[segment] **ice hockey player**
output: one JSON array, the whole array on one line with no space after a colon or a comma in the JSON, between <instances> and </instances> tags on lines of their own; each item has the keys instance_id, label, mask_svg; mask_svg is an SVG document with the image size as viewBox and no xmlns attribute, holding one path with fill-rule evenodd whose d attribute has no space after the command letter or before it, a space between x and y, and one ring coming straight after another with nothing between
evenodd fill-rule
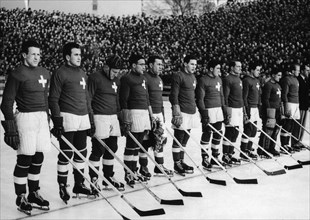
<instances>
[{"instance_id":1,"label":"ice hockey player","mask_svg":"<svg viewBox=\"0 0 310 220\"><path fill-rule=\"evenodd\" d=\"M20 211L30 215L33 207L49 210L49 202L40 195L40 187L39 182L41 169L44 159L44 153L50 149L50 134L48 120L48 108L47 99L50 80L50 75L49 71L42 67L38 66L41 56L41 46L36 41L31 39L23 42L21 53L22 53L23 63L14 70L8 74L8 77L3 94L1 106L5 121L1 121L4 128L4 140L6 144L16 150L17 154L17 161L14 171L14 182L15 194L17 195L16 204ZM14 101L16 101L17 111L14 113ZM27 189L27 182L29 191L28 197L26 197Z\"/></svg>"},{"instance_id":2,"label":"ice hockey player","mask_svg":"<svg viewBox=\"0 0 310 220\"><path fill-rule=\"evenodd\" d=\"M275 148L275 143L273 142L277 140L277 138L280 130L276 123L280 124L281 118L281 110L280 112L281 104L281 86L278 84L282 76L282 69L278 67L274 67L271 72L271 77L269 81L263 86L261 99L262 101L262 128L265 133L274 140L274 141L270 140L267 136L261 133L259 140L259 145L274 156L279 156L280 154ZM264 157L270 157L264 151L257 147L257 154Z\"/></svg>"},{"instance_id":3,"label":"ice hockey player","mask_svg":"<svg viewBox=\"0 0 310 220\"><path fill-rule=\"evenodd\" d=\"M239 134L238 130L234 127L240 127L241 123L247 120L247 116L245 111L243 109L244 103L243 105L242 90L242 82L240 77L242 70L242 66L241 62L236 60L237 61L231 61L229 65L230 70L230 74L223 79L223 90L225 103L225 107L223 108L224 118L224 122L226 127L224 136L231 142L235 143ZM228 165L235 164L240 164L240 159L234 158L234 147L227 141L223 139L223 154L222 161Z\"/></svg>"},{"instance_id":4,"label":"ice hockey player","mask_svg":"<svg viewBox=\"0 0 310 220\"><path fill-rule=\"evenodd\" d=\"M285 118L284 117L282 121L282 125L283 129L281 130L280 137L281 144L284 149L289 152L296 151L300 151L300 146L294 144L293 137L291 143L294 145L290 146L291 133L295 129L296 123L294 123L293 119L298 120L300 119L299 98L299 83L297 79L300 73L300 64L294 62L291 63L287 63L285 70L285 75L281 78L280 83L282 90L281 97L283 105L284 114ZM281 149L281 153L286 153L282 148Z\"/></svg>"},{"instance_id":5,"label":"ice hockey player","mask_svg":"<svg viewBox=\"0 0 310 220\"><path fill-rule=\"evenodd\" d=\"M164 66L163 59L159 56L154 55L149 57L147 63L149 71L144 74L147 80L147 85L149 97L150 104L152 108L153 115L156 120L156 126L152 128L152 130L145 135L143 142L143 146L147 151L151 146L154 151L155 160L161 167L167 175L172 176L173 174L172 170L167 169L164 165L164 151L163 153L164 146L167 140L165 133L164 109L162 96L163 92L163 82L160 76L162 74ZM139 152L140 174L150 179L151 175L147 167L148 163L148 159L146 154L141 150ZM160 175L164 175L156 165L154 168L154 172L156 176Z\"/></svg>"},{"instance_id":6,"label":"ice hockey player","mask_svg":"<svg viewBox=\"0 0 310 220\"><path fill-rule=\"evenodd\" d=\"M259 109L261 93L260 83L259 79L260 73L262 67L260 63L253 61L249 63L249 73L242 81L242 85L243 89L242 92L243 94L244 110L247 114L248 120L244 121L243 130L244 134L249 137L254 138L257 132L257 128L253 124L257 125L257 123L260 118L259 113ZM247 160L247 158L244 154L248 156L252 159L257 159L257 155L253 153L254 149L252 148L253 142L246 137L247 136L242 135L241 140L241 144L240 148L243 153L240 153L240 158Z\"/></svg>"},{"instance_id":7,"label":"ice hockey player","mask_svg":"<svg viewBox=\"0 0 310 220\"><path fill-rule=\"evenodd\" d=\"M203 150L201 150L202 162L203 168L208 170L212 168L212 165L218 166L218 163L221 163L218 158L219 154L219 149L220 145L221 137L217 132L212 130L212 128L208 125L210 124L222 134L222 121L224 120L222 108L224 104L222 81L220 77L221 71L221 63L217 60L214 59L209 61L207 65L206 74L200 78L199 78L196 90L196 98L197 106L199 110L201 118L202 130L202 134L200 142L201 146L207 151L209 146L212 134L213 134L211 144L211 151L213 158L209 159L209 155Z\"/></svg>"},{"instance_id":8,"label":"ice hockey player","mask_svg":"<svg viewBox=\"0 0 310 220\"><path fill-rule=\"evenodd\" d=\"M118 137L121 136L120 126L118 118L118 112L120 111L119 102L119 87L120 85L118 76L122 68L122 59L117 55L111 55L106 61L103 68L90 75L88 79L88 88L92 107L94 114L94 121L96 129L95 133L96 137L100 138L115 154L118 148ZM96 138L92 138L92 151L88 161L99 171L101 156L102 158L102 168L104 176L114 187L121 191L125 190L124 184L116 180L114 176L114 156L103 147ZM92 182L100 189L98 182L98 175L91 169L89 169L89 174ZM98 191L91 186L92 192L93 194L98 195ZM106 189L109 189L108 184L104 181L102 182Z\"/></svg>"},{"instance_id":9,"label":"ice hockey player","mask_svg":"<svg viewBox=\"0 0 310 220\"><path fill-rule=\"evenodd\" d=\"M87 135L90 136L94 135L95 128L93 120L93 115L90 103L86 82L87 81L86 74L80 67L81 63L81 48L77 43L69 42L64 45L63 50L63 58L66 63L53 73L51 80L49 99L49 105L51 112L51 116L54 126L51 131L54 136L58 138L61 150L70 158L73 158L75 165L73 169L74 181L73 194L91 195L91 190L84 185L84 175L80 174L79 170L84 174L85 162L62 140L61 136L64 136L85 158L87 155L87 150L86 145ZM69 162L60 152L58 156L57 177L57 181L59 185L59 190L60 198L66 203L71 198L67 190L68 166Z\"/></svg>"},{"instance_id":10,"label":"ice hockey player","mask_svg":"<svg viewBox=\"0 0 310 220\"><path fill-rule=\"evenodd\" d=\"M191 55L184 56L183 69L173 74L172 79L171 90L169 100L172 106L172 118L171 123L174 130L174 135L177 140L181 143L183 147L186 147L189 137L187 133L182 129L186 129L189 133L192 128L195 128L199 126L199 117L196 113L195 90L197 82L194 74L196 70L197 64L197 59ZM179 147L177 143L173 140L172 151L174 163L174 172L183 176L187 173L193 173L194 171L193 167L188 165L184 161L184 153L183 149Z\"/></svg>"},{"instance_id":11,"label":"ice hockey player","mask_svg":"<svg viewBox=\"0 0 310 220\"><path fill-rule=\"evenodd\" d=\"M143 138L147 131L151 130L151 118L153 118L149 101L148 93L147 88L147 81L144 75L146 68L145 58L138 54L132 54L129 59L130 72L127 74L121 77L120 94L121 120L122 128L124 135L126 135L126 145L124 153L124 162L138 177L141 181L146 182L148 179L138 174L137 170L138 154L140 148L134 140L128 135L126 134L129 130L141 145L143 141ZM133 175L125 170L125 175L124 179L129 186L132 186L136 183Z\"/></svg>"}]
</instances>

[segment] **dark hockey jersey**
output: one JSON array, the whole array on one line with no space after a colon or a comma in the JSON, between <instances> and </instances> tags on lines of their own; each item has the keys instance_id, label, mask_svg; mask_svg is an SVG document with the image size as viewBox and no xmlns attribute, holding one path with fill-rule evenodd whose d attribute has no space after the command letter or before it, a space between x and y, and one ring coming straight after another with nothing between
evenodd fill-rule
<instances>
[{"instance_id":1,"label":"dark hockey jersey","mask_svg":"<svg viewBox=\"0 0 310 220\"><path fill-rule=\"evenodd\" d=\"M88 79L88 89L90 97L92 109L94 113L94 114L111 115L116 114L120 110L118 97L119 91L119 87L120 83L118 78L110 79L109 79L103 71L104 70L100 70L90 75Z\"/></svg>"},{"instance_id":2,"label":"dark hockey jersey","mask_svg":"<svg viewBox=\"0 0 310 220\"><path fill-rule=\"evenodd\" d=\"M281 98L283 103L289 102L292 103L299 103L299 99L298 95L299 91L299 83L296 77L290 74L291 75L287 75L282 78L281 77L280 83L282 90Z\"/></svg>"},{"instance_id":3,"label":"dark hockey jersey","mask_svg":"<svg viewBox=\"0 0 310 220\"><path fill-rule=\"evenodd\" d=\"M196 98L197 106L200 111L205 109L208 108L220 107L224 105L222 82L221 78L219 76L215 77L209 76L210 75L205 75L200 78L199 78L196 90Z\"/></svg>"},{"instance_id":4,"label":"dark hockey jersey","mask_svg":"<svg viewBox=\"0 0 310 220\"><path fill-rule=\"evenodd\" d=\"M10 120L14 119L13 106L15 99L17 106L17 110L20 112L48 111L48 92L50 80L50 75L49 71L42 67L28 67L24 65L21 65L11 72L8 77L3 94L3 98L1 106L2 111L6 120Z\"/></svg>"},{"instance_id":5,"label":"dark hockey jersey","mask_svg":"<svg viewBox=\"0 0 310 220\"><path fill-rule=\"evenodd\" d=\"M74 67L67 65L63 65L52 75L50 88L49 101L49 105L51 112L53 116L59 116L61 112L65 112L78 115L83 115L88 114L91 110L90 104L86 82L87 81L87 77L85 73L82 69L78 67Z\"/></svg>"},{"instance_id":6,"label":"dark hockey jersey","mask_svg":"<svg viewBox=\"0 0 310 220\"><path fill-rule=\"evenodd\" d=\"M260 81L256 78L248 76L247 76L242 80L243 90L243 96L244 106L249 107L258 107L258 106L260 103L260 96L261 92L260 85Z\"/></svg>"},{"instance_id":7,"label":"dark hockey jersey","mask_svg":"<svg viewBox=\"0 0 310 220\"><path fill-rule=\"evenodd\" d=\"M125 75L121 78L120 93L120 105L121 109L148 109L149 104L149 100L147 88L147 81L144 75L141 75L132 71L131 72Z\"/></svg>"},{"instance_id":8,"label":"dark hockey jersey","mask_svg":"<svg viewBox=\"0 0 310 220\"><path fill-rule=\"evenodd\" d=\"M268 81L264 86L262 90L262 106L265 108L272 108L279 109L281 105L281 87L278 83L270 81Z\"/></svg>"},{"instance_id":9,"label":"dark hockey jersey","mask_svg":"<svg viewBox=\"0 0 310 220\"><path fill-rule=\"evenodd\" d=\"M197 82L195 77L194 74L188 74L183 71L179 71L179 72L173 74L171 89L171 92L169 98L171 105L179 105L182 112L189 114L194 114L196 111L195 94L195 90Z\"/></svg>"},{"instance_id":10,"label":"dark hockey jersey","mask_svg":"<svg viewBox=\"0 0 310 220\"><path fill-rule=\"evenodd\" d=\"M231 75L229 75L223 79L223 89L225 105L229 107L238 108L239 108L243 107L242 88L242 82L239 76L230 74Z\"/></svg>"},{"instance_id":11,"label":"dark hockey jersey","mask_svg":"<svg viewBox=\"0 0 310 220\"><path fill-rule=\"evenodd\" d=\"M150 104L152 108L153 113L160 113L162 112L163 104L163 100L162 96L163 90L163 82L160 76L150 73L146 73L145 76L147 80L147 85L149 97Z\"/></svg>"}]
</instances>

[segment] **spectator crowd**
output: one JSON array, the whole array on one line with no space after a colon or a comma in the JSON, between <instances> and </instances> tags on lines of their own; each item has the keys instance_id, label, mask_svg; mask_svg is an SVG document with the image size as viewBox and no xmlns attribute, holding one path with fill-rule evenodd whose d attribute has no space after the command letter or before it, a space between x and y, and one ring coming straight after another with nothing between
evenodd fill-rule
<instances>
[{"instance_id":1,"label":"spectator crowd","mask_svg":"<svg viewBox=\"0 0 310 220\"><path fill-rule=\"evenodd\" d=\"M67 14L57 11L49 12L42 10L8 9L0 8L1 51L0 58L0 75L6 74L20 62L20 50L23 39L36 38L42 45L42 58L41 65L52 72L62 65L61 47L68 41L74 41L82 45L83 67L88 74L92 73L109 54L116 53L127 61L132 51L144 55L156 54L163 57L165 61L165 75L170 76L172 72L178 70L185 54L193 54L198 58L199 64L203 64L212 58L217 58L223 63L222 72L227 71L227 63L232 59L239 59L243 64L243 70L247 69L248 63L254 59L259 60L263 63L263 70L266 74L276 62L297 60L301 63L309 62L310 56L309 52L310 26L310 0L256 0L243 3L236 3L223 6L212 12L207 12L201 16L172 16L158 17L142 15L138 16L125 16L121 17L107 16L100 17L88 14ZM164 83L169 83L163 75Z\"/></svg>"}]
</instances>

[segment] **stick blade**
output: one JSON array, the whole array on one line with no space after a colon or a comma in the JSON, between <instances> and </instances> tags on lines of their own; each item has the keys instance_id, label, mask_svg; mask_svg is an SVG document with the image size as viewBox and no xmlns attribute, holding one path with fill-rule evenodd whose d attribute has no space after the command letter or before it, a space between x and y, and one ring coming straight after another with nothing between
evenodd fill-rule
<instances>
[{"instance_id":1,"label":"stick blade","mask_svg":"<svg viewBox=\"0 0 310 220\"><path fill-rule=\"evenodd\" d=\"M286 168L284 169L290 170L302 168L302 165L300 164L295 164L297 165L293 165L289 166L287 165L283 166Z\"/></svg>"},{"instance_id":2,"label":"stick blade","mask_svg":"<svg viewBox=\"0 0 310 220\"><path fill-rule=\"evenodd\" d=\"M271 171L262 170L269 176L272 176L284 174L287 172L283 169L279 169L281 170Z\"/></svg>"},{"instance_id":3,"label":"stick blade","mask_svg":"<svg viewBox=\"0 0 310 220\"><path fill-rule=\"evenodd\" d=\"M233 178L236 183L241 184L258 184L258 183L257 179L238 179L234 177L235 178Z\"/></svg>"},{"instance_id":4,"label":"stick blade","mask_svg":"<svg viewBox=\"0 0 310 220\"><path fill-rule=\"evenodd\" d=\"M226 181L224 180L220 180L212 179L208 177L205 178L210 182L210 183L220 185L226 186Z\"/></svg>"},{"instance_id":5,"label":"stick blade","mask_svg":"<svg viewBox=\"0 0 310 220\"><path fill-rule=\"evenodd\" d=\"M298 163L302 165L309 165L310 163L309 159L308 161L302 161L298 160Z\"/></svg>"},{"instance_id":6,"label":"stick blade","mask_svg":"<svg viewBox=\"0 0 310 220\"><path fill-rule=\"evenodd\" d=\"M184 196L191 197L202 197L202 193L200 192L186 192L180 189L179 188L179 192Z\"/></svg>"},{"instance_id":7,"label":"stick blade","mask_svg":"<svg viewBox=\"0 0 310 220\"><path fill-rule=\"evenodd\" d=\"M141 216L148 216L161 215L165 214L165 213L164 209L160 208L161 209L157 209L145 211L139 210L138 208L134 207L132 208Z\"/></svg>"},{"instance_id":8,"label":"stick blade","mask_svg":"<svg viewBox=\"0 0 310 220\"><path fill-rule=\"evenodd\" d=\"M171 205L184 205L184 203L182 199L168 200L161 199L161 200L160 204Z\"/></svg>"},{"instance_id":9,"label":"stick blade","mask_svg":"<svg viewBox=\"0 0 310 220\"><path fill-rule=\"evenodd\" d=\"M132 220L128 218L123 215L121 215L123 220Z\"/></svg>"}]
</instances>

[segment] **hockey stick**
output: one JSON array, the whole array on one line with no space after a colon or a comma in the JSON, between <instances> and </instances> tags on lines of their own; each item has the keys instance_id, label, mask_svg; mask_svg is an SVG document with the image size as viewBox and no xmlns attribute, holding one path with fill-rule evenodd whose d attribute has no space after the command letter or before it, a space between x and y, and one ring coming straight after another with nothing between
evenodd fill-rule
<instances>
[{"instance_id":1,"label":"hockey stick","mask_svg":"<svg viewBox=\"0 0 310 220\"><path fill-rule=\"evenodd\" d=\"M261 131L261 133L262 133L272 141L279 147L289 154L291 154L287 151L281 146L271 137L265 132L261 129L259 129L257 125L250 121L248 122L250 123L256 127L257 129ZM290 170L295 169L302 168L302 165L299 163L295 165L289 165L291 166L285 165L284 167L285 169ZM292 158L293 159L298 162L298 161L291 156Z\"/></svg>"},{"instance_id":2,"label":"hockey stick","mask_svg":"<svg viewBox=\"0 0 310 220\"><path fill-rule=\"evenodd\" d=\"M192 162L196 167L204 176L209 182L214 184L226 186L226 181L224 180L217 180L209 178L194 161L185 150L185 149L177 139L169 130L167 127L166 129L169 134L175 141L181 149L183 149L184 152L187 156Z\"/></svg>"},{"instance_id":3,"label":"hockey stick","mask_svg":"<svg viewBox=\"0 0 310 220\"><path fill-rule=\"evenodd\" d=\"M164 208L145 211L140 210L137 208L130 202L126 199L125 195L120 192L105 178L103 174L102 174L85 158L69 141L62 135L61 134L61 139L80 157L91 169L107 183L127 204L137 213L141 216L147 216L160 215L165 214Z\"/></svg>"},{"instance_id":4,"label":"hockey stick","mask_svg":"<svg viewBox=\"0 0 310 220\"><path fill-rule=\"evenodd\" d=\"M88 178L86 178L84 173L79 169L78 170L74 162L58 147L52 142L54 141L51 141L52 145L67 159L74 168L76 168L76 169L86 180L103 198L124 220L128 220L130 219L126 217L119 212L116 207L111 204L111 203L103 194L95 185L95 184L91 182Z\"/></svg>"},{"instance_id":5,"label":"hockey stick","mask_svg":"<svg viewBox=\"0 0 310 220\"><path fill-rule=\"evenodd\" d=\"M210 154L210 157L225 171L227 175L231 177L236 183L241 184L258 184L257 179L240 179L233 177L229 172L228 174L228 170L211 155L213 154ZM187 130L182 128L182 130L186 132L189 136L196 144L197 145L202 149L208 154L208 153L200 144L200 143L193 138Z\"/></svg>"},{"instance_id":6,"label":"hockey stick","mask_svg":"<svg viewBox=\"0 0 310 220\"><path fill-rule=\"evenodd\" d=\"M96 139L109 153L114 156L114 157L129 173L134 176L134 178L140 182L142 184L143 188L147 190L160 204L173 205L184 205L183 201L182 199L166 200L159 198L155 193L151 191L149 187L147 187L145 183L142 182L124 162L112 151L107 144L106 144L99 138L95 135L92 137L96 138Z\"/></svg>"},{"instance_id":7,"label":"hockey stick","mask_svg":"<svg viewBox=\"0 0 310 220\"><path fill-rule=\"evenodd\" d=\"M302 123L300 123L295 119L292 117L289 118L291 119L297 123L303 130L304 128L304 132L305 130L310 136L310 132L302 125L300 124Z\"/></svg>"},{"instance_id":8,"label":"hockey stick","mask_svg":"<svg viewBox=\"0 0 310 220\"><path fill-rule=\"evenodd\" d=\"M235 147L235 149L236 149L245 156L255 165L260 169L266 174L270 176L273 175L277 175L284 174L286 173L284 169L279 170L275 171L268 171L259 166L255 161L250 158L247 154ZM247 138L249 139L253 139L251 138L243 132L241 132L239 128L235 127L235 129ZM254 141L251 142L255 143Z\"/></svg>"},{"instance_id":9,"label":"hockey stick","mask_svg":"<svg viewBox=\"0 0 310 220\"><path fill-rule=\"evenodd\" d=\"M278 124L275 125L277 126L284 131L292 138L299 142L300 143L308 150L310 150L310 147L304 144L299 140L297 139L299 138L297 138L291 134L281 126Z\"/></svg>"},{"instance_id":10,"label":"hockey stick","mask_svg":"<svg viewBox=\"0 0 310 220\"><path fill-rule=\"evenodd\" d=\"M177 186L172 180L165 172L162 168L150 155L138 141L129 130L128 134L132 139L139 147L151 160L155 165L168 179L173 185L183 196L194 197L202 197L202 196L201 192L186 192L177 187Z\"/></svg>"},{"instance_id":11,"label":"hockey stick","mask_svg":"<svg viewBox=\"0 0 310 220\"><path fill-rule=\"evenodd\" d=\"M298 141L300 141L298 139L291 134L281 126L277 124L275 125L277 126L284 131L291 137ZM304 165L310 165L310 160L306 161L297 160L298 163ZM304 145L306 148L306 149L310 150L308 149L310 148Z\"/></svg>"}]
</instances>

